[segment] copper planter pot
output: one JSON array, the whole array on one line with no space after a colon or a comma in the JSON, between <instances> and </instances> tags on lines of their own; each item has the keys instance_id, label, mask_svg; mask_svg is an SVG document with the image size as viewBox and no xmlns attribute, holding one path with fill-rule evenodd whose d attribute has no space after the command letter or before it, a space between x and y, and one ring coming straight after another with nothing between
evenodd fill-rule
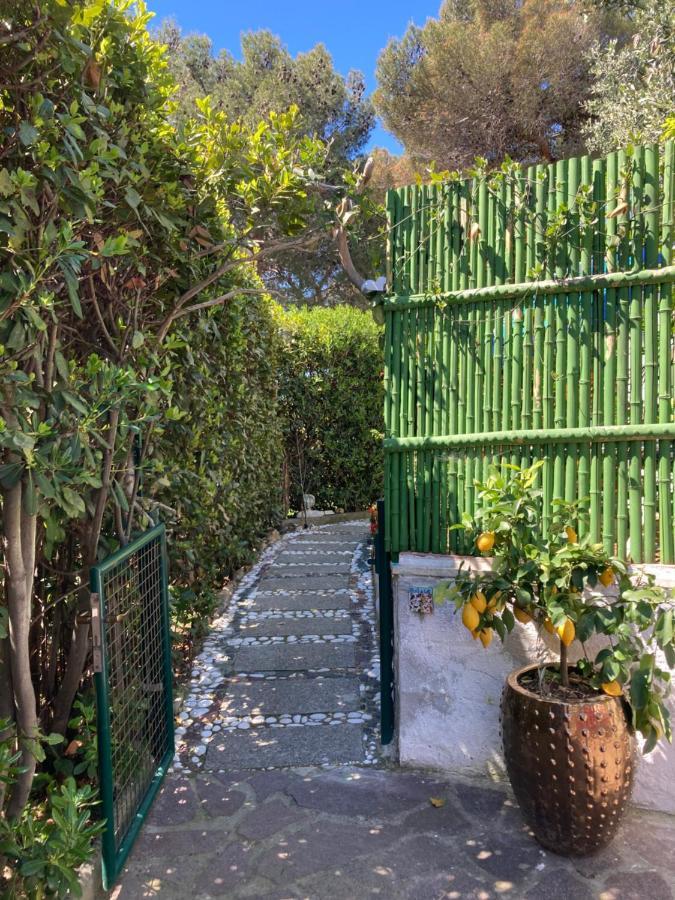
<instances>
[{"instance_id":1,"label":"copper planter pot","mask_svg":"<svg viewBox=\"0 0 675 900\"><path fill-rule=\"evenodd\" d=\"M503 746L508 775L524 816L539 843L558 854L573 856L587 855L598 851L613 839L630 798L633 781L635 742L628 725L622 701L605 695L569 702L541 697L521 685L518 680L526 673L537 670L538 666L529 666L512 672L508 677L501 701Z\"/></svg>"}]
</instances>

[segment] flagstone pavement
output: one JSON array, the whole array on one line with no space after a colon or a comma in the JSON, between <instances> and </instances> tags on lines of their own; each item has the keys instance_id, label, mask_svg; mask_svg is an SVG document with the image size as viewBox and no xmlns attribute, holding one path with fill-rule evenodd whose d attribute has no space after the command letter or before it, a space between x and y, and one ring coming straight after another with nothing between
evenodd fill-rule
<instances>
[{"instance_id":1,"label":"flagstone pavement","mask_svg":"<svg viewBox=\"0 0 675 900\"><path fill-rule=\"evenodd\" d=\"M365 523L348 521L288 535L266 550L215 623L193 670L190 685L178 722L176 759L112 896L113 900L243 898L262 900L359 900L372 897L413 900L524 898L528 900L675 900L675 818L633 810L611 848L593 857L568 860L540 849L528 832L506 787L446 779L433 774L398 769L379 752L377 738L379 688L373 600Z\"/></svg>"}]
</instances>

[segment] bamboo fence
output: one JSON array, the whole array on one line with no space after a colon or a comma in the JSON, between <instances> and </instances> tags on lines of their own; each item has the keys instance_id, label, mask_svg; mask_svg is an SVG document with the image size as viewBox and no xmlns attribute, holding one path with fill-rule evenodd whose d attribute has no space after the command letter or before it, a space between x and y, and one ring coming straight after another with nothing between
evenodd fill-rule
<instances>
[{"instance_id":1,"label":"bamboo fence","mask_svg":"<svg viewBox=\"0 0 675 900\"><path fill-rule=\"evenodd\" d=\"M385 492L387 548L396 555L399 551L470 553L464 533L449 528L476 507L475 480L485 478L489 466L505 461L526 467L541 458L542 525L549 524L553 499L588 499L590 517L585 529L611 553L638 562L675 563L675 350L673 308L675 221L675 141L616 152L603 159L583 157L523 168L510 164L498 172L397 189L388 193L390 294L382 302L385 327Z\"/></svg>"}]
</instances>

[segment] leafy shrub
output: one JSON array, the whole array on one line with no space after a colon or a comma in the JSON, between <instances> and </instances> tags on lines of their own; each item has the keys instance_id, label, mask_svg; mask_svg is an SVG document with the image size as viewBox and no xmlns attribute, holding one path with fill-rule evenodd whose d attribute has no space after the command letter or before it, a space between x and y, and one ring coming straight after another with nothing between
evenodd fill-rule
<instances>
[{"instance_id":1,"label":"leafy shrub","mask_svg":"<svg viewBox=\"0 0 675 900\"><path fill-rule=\"evenodd\" d=\"M96 788L89 784L78 785L71 773L63 779L43 772L33 783L33 794L17 818L12 820L0 815L0 856L8 866L0 875L0 895L11 900L37 900L81 895L76 869L90 857L93 838L101 832L104 823L92 821L91 814L98 801ZM10 789L22 776L21 754L16 751L16 730L5 719L0 721L0 792ZM78 715L69 723L77 729L93 736L93 708L80 703L78 707ZM73 766L82 774L90 774L95 746L95 737L93 742L76 747L73 752L85 751L82 760ZM34 751L39 760L45 760L45 750L62 741L59 735L40 736Z\"/></svg>"},{"instance_id":2,"label":"leafy shrub","mask_svg":"<svg viewBox=\"0 0 675 900\"><path fill-rule=\"evenodd\" d=\"M346 307L330 309L295 309L278 315L285 345L279 368L279 402L284 428L285 458L288 474L288 503L295 509L302 508L302 492L314 494L317 508L363 509L381 493L383 477L381 443L383 424L383 396L380 339L381 330L374 322L370 313Z\"/></svg>"}]
</instances>

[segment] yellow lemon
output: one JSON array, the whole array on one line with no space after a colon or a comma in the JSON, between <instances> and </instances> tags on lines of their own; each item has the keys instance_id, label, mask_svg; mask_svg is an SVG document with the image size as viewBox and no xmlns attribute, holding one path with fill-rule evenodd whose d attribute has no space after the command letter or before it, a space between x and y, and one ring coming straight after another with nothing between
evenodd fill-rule
<instances>
[{"instance_id":1,"label":"yellow lemon","mask_svg":"<svg viewBox=\"0 0 675 900\"><path fill-rule=\"evenodd\" d=\"M576 530L571 526L566 526L565 531L567 538L569 543L577 543L578 538Z\"/></svg>"},{"instance_id":2,"label":"yellow lemon","mask_svg":"<svg viewBox=\"0 0 675 900\"><path fill-rule=\"evenodd\" d=\"M487 648L490 644L493 638L493 628L484 628L479 633L479 637L484 648Z\"/></svg>"},{"instance_id":3,"label":"yellow lemon","mask_svg":"<svg viewBox=\"0 0 675 900\"><path fill-rule=\"evenodd\" d=\"M500 600L501 595L501 591L497 591L490 599L487 605L487 612L493 612L498 607Z\"/></svg>"},{"instance_id":4,"label":"yellow lemon","mask_svg":"<svg viewBox=\"0 0 675 900\"><path fill-rule=\"evenodd\" d=\"M470 599L471 604L477 612L482 614L486 610L487 602L484 594L480 591L476 591Z\"/></svg>"},{"instance_id":5,"label":"yellow lemon","mask_svg":"<svg viewBox=\"0 0 675 900\"><path fill-rule=\"evenodd\" d=\"M547 631L547 632L551 634L555 634L555 630L552 622L551 622L550 618L547 617L544 621L544 627Z\"/></svg>"},{"instance_id":6,"label":"yellow lemon","mask_svg":"<svg viewBox=\"0 0 675 900\"><path fill-rule=\"evenodd\" d=\"M473 639L476 640L477 640L479 636L479 632L477 630L473 630L471 633Z\"/></svg>"},{"instance_id":7,"label":"yellow lemon","mask_svg":"<svg viewBox=\"0 0 675 900\"><path fill-rule=\"evenodd\" d=\"M478 612L472 604L469 603L464 606L462 614L462 621L467 629L473 632L478 626L480 622L480 616Z\"/></svg>"},{"instance_id":8,"label":"yellow lemon","mask_svg":"<svg viewBox=\"0 0 675 900\"><path fill-rule=\"evenodd\" d=\"M478 536L476 543L477 548L481 553L485 553L489 552L494 548L495 538L494 532L483 532Z\"/></svg>"},{"instance_id":9,"label":"yellow lemon","mask_svg":"<svg viewBox=\"0 0 675 900\"><path fill-rule=\"evenodd\" d=\"M616 680L611 682L606 683L602 683L601 687L604 693L610 696L617 697L622 695L623 691L621 686Z\"/></svg>"},{"instance_id":10,"label":"yellow lemon","mask_svg":"<svg viewBox=\"0 0 675 900\"><path fill-rule=\"evenodd\" d=\"M599 581L606 587L612 584L614 580L614 573L611 567L607 567L599 576Z\"/></svg>"},{"instance_id":11,"label":"yellow lemon","mask_svg":"<svg viewBox=\"0 0 675 900\"><path fill-rule=\"evenodd\" d=\"M563 644L567 647L572 643L575 637L575 628L574 624L570 619L566 619L563 625L556 626L556 631Z\"/></svg>"},{"instance_id":12,"label":"yellow lemon","mask_svg":"<svg viewBox=\"0 0 675 900\"><path fill-rule=\"evenodd\" d=\"M532 621L532 616L525 610L517 606L514 606L513 613L516 619L523 624L526 624Z\"/></svg>"}]
</instances>

